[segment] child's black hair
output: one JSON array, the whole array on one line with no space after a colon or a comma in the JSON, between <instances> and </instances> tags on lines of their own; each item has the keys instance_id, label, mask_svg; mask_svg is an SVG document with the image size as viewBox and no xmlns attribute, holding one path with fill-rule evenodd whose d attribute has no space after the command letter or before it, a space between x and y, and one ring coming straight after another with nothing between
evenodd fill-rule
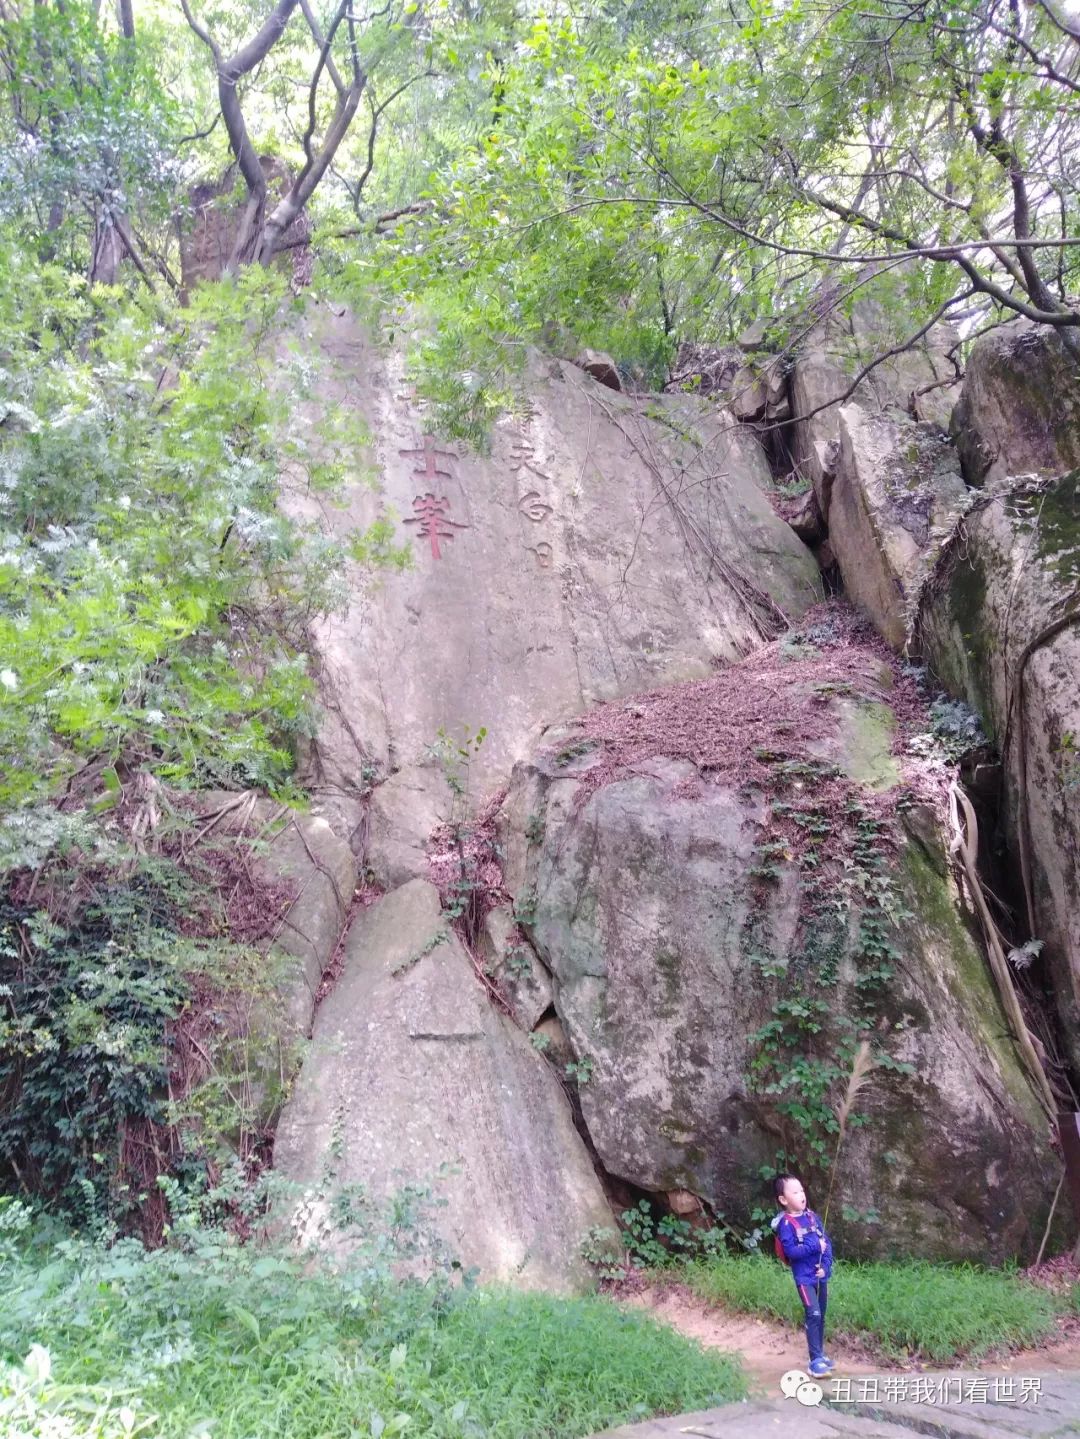
<instances>
[{"instance_id":1,"label":"child's black hair","mask_svg":"<svg viewBox=\"0 0 1080 1439\"><path fill-rule=\"evenodd\" d=\"M774 1197L778 1202L782 1197L786 1183L790 1180L797 1179L795 1175L785 1173L776 1176L773 1183L774 1193Z\"/></svg>"}]
</instances>

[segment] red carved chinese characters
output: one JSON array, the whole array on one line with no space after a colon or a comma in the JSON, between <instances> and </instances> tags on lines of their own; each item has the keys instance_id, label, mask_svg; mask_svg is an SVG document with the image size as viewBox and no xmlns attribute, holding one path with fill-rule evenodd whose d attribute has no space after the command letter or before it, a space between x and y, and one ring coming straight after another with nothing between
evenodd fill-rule
<instances>
[{"instance_id":1,"label":"red carved chinese characters","mask_svg":"<svg viewBox=\"0 0 1080 1439\"><path fill-rule=\"evenodd\" d=\"M406 525L418 525L418 536L429 539L433 560L441 559L439 541L454 538L454 531L469 526L449 518L450 501L445 495L437 496L432 489L413 498L414 516L404 521ZM399 455L404 458L414 457L423 461L423 467L417 466L414 470L414 476L431 481L454 478L448 468L440 468L439 459L449 462L457 457L452 451L437 449L433 435L424 435L421 448L399 450Z\"/></svg>"},{"instance_id":2,"label":"red carved chinese characters","mask_svg":"<svg viewBox=\"0 0 1080 1439\"><path fill-rule=\"evenodd\" d=\"M439 478L452 479L451 472L447 469L438 468L438 458L444 458L449 461L457 457L452 451L436 449L434 437L430 435L424 435L421 449L403 449L398 452L402 458L415 457L424 459L423 469L418 466L414 469L414 475L431 481Z\"/></svg>"},{"instance_id":3,"label":"red carved chinese characters","mask_svg":"<svg viewBox=\"0 0 1080 1439\"><path fill-rule=\"evenodd\" d=\"M405 520L405 525L419 525L418 535L429 539L432 557L436 560L442 558L438 540L454 538L454 530L469 527L448 517L449 501L445 496L436 497L431 491L423 495L415 497L413 501L414 516Z\"/></svg>"}]
</instances>

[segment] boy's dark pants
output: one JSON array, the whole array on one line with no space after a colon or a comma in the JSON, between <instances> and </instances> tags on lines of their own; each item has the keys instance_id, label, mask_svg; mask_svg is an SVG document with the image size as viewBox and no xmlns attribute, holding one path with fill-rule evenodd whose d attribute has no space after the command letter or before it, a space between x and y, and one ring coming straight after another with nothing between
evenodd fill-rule
<instances>
[{"instance_id":1,"label":"boy's dark pants","mask_svg":"<svg viewBox=\"0 0 1080 1439\"><path fill-rule=\"evenodd\" d=\"M823 1279L810 1284L798 1283L796 1286L805 1311L805 1325L810 1361L823 1357L824 1349L824 1327L827 1305L827 1281Z\"/></svg>"}]
</instances>

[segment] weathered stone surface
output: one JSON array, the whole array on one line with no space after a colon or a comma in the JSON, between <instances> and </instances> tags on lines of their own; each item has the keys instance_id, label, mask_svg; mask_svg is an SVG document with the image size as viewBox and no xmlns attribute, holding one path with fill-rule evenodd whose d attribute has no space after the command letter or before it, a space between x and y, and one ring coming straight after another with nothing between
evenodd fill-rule
<instances>
[{"instance_id":1,"label":"weathered stone surface","mask_svg":"<svg viewBox=\"0 0 1080 1439\"><path fill-rule=\"evenodd\" d=\"M740 334L736 342L739 349L747 353L754 353L772 347L769 334L770 326L770 321L768 317L759 317L744 331Z\"/></svg>"},{"instance_id":2,"label":"weathered stone surface","mask_svg":"<svg viewBox=\"0 0 1080 1439\"><path fill-rule=\"evenodd\" d=\"M622 380L614 360L606 353L586 348L576 362L580 368L607 388L617 391L623 390Z\"/></svg>"},{"instance_id":3,"label":"weathered stone surface","mask_svg":"<svg viewBox=\"0 0 1080 1439\"><path fill-rule=\"evenodd\" d=\"M947 324L936 326L925 339L911 349L876 366L848 396L856 374L896 343L895 324L890 324L884 306L875 298L865 297L856 301L848 317L833 313L808 335L796 360L790 383L794 416L794 457L804 475L813 482L824 513L828 510L829 459L839 435L838 399L872 413L911 416L944 429L948 424L955 394L947 385L921 392L955 376L955 368L945 354L956 341L955 331Z\"/></svg>"},{"instance_id":4,"label":"weathered stone surface","mask_svg":"<svg viewBox=\"0 0 1080 1439\"><path fill-rule=\"evenodd\" d=\"M1059 474L1080 464L1080 368L1068 355L1058 336L1051 328L1020 319L1001 326L979 339L973 347L951 426L968 483L978 484L1024 473Z\"/></svg>"},{"instance_id":5,"label":"weathered stone surface","mask_svg":"<svg viewBox=\"0 0 1080 1439\"><path fill-rule=\"evenodd\" d=\"M733 376L728 394L728 402L735 417L741 421L752 421L760 418L764 413L768 397L765 381L752 367L745 365Z\"/></svg>"},{"instance_id":6,"label":"weathered stone surface","mask_svg":"<svg viewBox=\"0 0 1080 1439\"><path fill-rule=\"evenodd\" d=\"M312 1048L278 1128L274 1162L280 1174L309 1188L299 1207L309 1237L317 1227L335 1184L362 1183L373 1196L386 1197L405 1183L429 1184L447 1203L432 1216L443 1239L466 1266L476 1265L485 1279L558 1290L585 1287L590 1281L578 1247L588 1227L610 1223L610 1213L558 1080L524 1033L492 1008L457 938L445 925L436 890L422 881L411 881L363 912L351 929L342 976L318 1012ZM454 1164L455 1172L437 1181L439 1167Z\"/></svg>"},{"instance_id":7,"label":"weathered stone surface","mask_svg":"<svg viewBox=\"0 0 1080 1439\"><path fill-rule=\"evenodd\" d=\"M518 925L511 910L504 906L498 906L485 915L477 946L479 955L485 969L509 1003L518 1025L527 1031L532 1030L551 1006L553 995L550 977Z\"/></svg>"},{"instance_id":8,"label":"weathered stone surface","mask_svg":"<svg viewBox=\"0 0 1080 1439\"><path fill-rule=\"evenodd\" d=\"M1005 813L1012 853L1018 861L1025 834L1029 851L1034 914L1020 919L1045 946L1040 962L1049 967L1064 1040L1074 1064L1080 1062L1080 609L1080 471L1052 480L993 483L965 518L923 599L919 621L920 645L940 683L973 706L1004 755L1006 780Z\"/></svg>"},{"instance_id":9,"label":"weathered stone surface","mask_svg":"<svg viewBox=\"0 0 1080 1439\"><path fill-rule=\"evenodd\" d=\"M384 885L426 872L423 854L432 813L447 813L452 793L429 751L440 729L457 741L466 725L489 733L468 767L470 801L507 782L513 763L528 754L542 727L631 689L708 674L716 662L739 657L781 626L820 596L820 577L812 555L773 512L765 493L772 476L755 436L713 405L682 395L642 402L605 390L571 363L536 364L531 417L500 422L487 457L424 438L426 426L401 373L401 357L379 353L351 317L318 311L303 344L326 368L316 395L293 402L293 421L302 435L336 406L367 424L375 439L376 480L358 455L357 476L328 518L337 531L363 529L379 518L393 522L395 543L409 547L411 568L377 575L366 589L357 571L350 613L318 624L313 635L327 709L311 772L320 807L343 833L355 832L374 773L366 863ZM661 405L667 424L644 413ZM315 500L291 501L305 514Z\"/></svg>"},{"instance_id":10,"label":"weathered stone surface","mask_svg":"<svg viewBox=\"0 0 1080 1439\"><path fill-rule=\"evenodd\" d=\"M427 872L426 843L435 827L450 821L452 814L452 796L434 762L425 765L418 764L392 774L375 788L367 808L367 824L364 863L384 887L393 888Z\"/></svg>"},{"instance_id":11,"label":"weathered stone surface","mask_svg":"<svg viewBox=\"0 0 1080 1439\"><path fill-rule=\"evenodd\" d=\"M912 604L941 546L967 503L968 495L953 450L937 428L869 414L857 405L844 405L838 411L840 448L825 517L832 551L839 566L848 598L868 615L878 630L896 650L903 650L908 634Z\"/></svg>"},{"instance_id":12,"label":"weathered stone surface","mask_svg":"<svg viewBox=\"0 0 1080 1439\"><path fill-rule=\"evenodd\" d=\"M590 1058L592 1074L580 1091L582 1114L606 1170L650 1191L686 1189L731 1214L746 1213L760 1198L759 1168L773 1162L785 1130L775 1102L749 1084L760 1026L771 1023L776 991L765 971L806 976L797 993L859 1023L859 890L844 887L839 867L829 887L849 918L834 939L835 984L818 977L826 962L812 949L806 904L817 869L803 868L788 853L767 792L661 755L633 763L628 772L591 787L591 771L608 762L602 750L571 752L565 744L516 769L507 812L540 814L529 842L509 855L509 869L523 886L518 902L536 915L529 930L555 981L555 1004L577 1059ZM900 952L875 1040L914 1070L908 1077L881 1070L864 1100L869 1121L846 1140L840 1187L861 1208L874 1204L887 1219L884 1229L847 1224L835 1214L847 1252L951 1257L1000 1256L1037 1247L1058 1171L1047 1142L1047 1125L1012 1049L986 966L961 919L951 886L918 845L896 832L892 862L898 904L910 912L892 938ZM893 793L902 778L891 751L890 668L870 659L855 678L814 690L827 718L815 743L802 747L784 724L803 700L802 659L791 659L782 693L773 670L762 700L776 712L786 764L828 759L869 793ZM807 1044L795 1035L791 1056L794 1066Z\"/></svg>"},{"instance_id":13,"label":"weathered stone surface","mask_svg":"<svg viewBox=\"0 0 1080 1439\"><path fill-rule=\"evenodd\" d=\"M825 526L815 493L811 488L803 495L787 503L782 511L787 521L800 539L808 545L813 546L821 541L825 534Z\"/></svg>"},{"instance_id":14,"label":"weathered stone surface","mask_svg":"<svg viewBox=\"0 0 1080 1439\"><path fill-rule=\"evenodd\" d=\"M744 353L736 346L710 347L683 342L680 346L667 389L674 391L685 389L703 396L722 392L726 394L734 377L744 364Z\"/></svg>"},{"instance_id":15,"label":"weathered stone surface","mask_svg":"<svg viewBox=\"0 0 1080 1439\"><path fill-rule=\"evenodd\" d=\"M316 992L339 939L355 887L357 875L355 858L324 818L292 814L282 828L268 837L268 854L256 862L263 870L295 879L300 890L286 917L276 944L277 949L294 957L299 962L294 985L290 985L284 1001L300 1034L310 1031Z\"/></svg>"}]
</instances>

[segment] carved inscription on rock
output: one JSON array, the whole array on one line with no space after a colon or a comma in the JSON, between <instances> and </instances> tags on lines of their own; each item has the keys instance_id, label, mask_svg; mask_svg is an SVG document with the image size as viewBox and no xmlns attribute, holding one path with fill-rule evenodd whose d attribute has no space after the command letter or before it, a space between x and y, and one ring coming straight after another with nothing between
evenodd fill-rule
<instances>
[{"instance_id":1,"label":"carved inscription on rock","mask_svg":"<svg viewBox=\"0 0 1080 1439\"><path fill-rule=\"evenodd\" d=\"M542 500L537 491L533 490L521 497L518 507L520 512L533 523L542 523L553 511L552 506Z\"/></svg>"},{"instance_id":2,"label":"carved inscription on rock","mask_svg":"<svg viewBox=\"0 0 1080 1439\"><path fill-rule=\"evenodd\" d=\"M456 530L467 528L466 524L449 519L449 499L429 492L413 499L414 516L406 519L404 524L418 526L418 538L428 538L433 559L441 559L440 540L454 539Z\"/></svg>"},{"instance_id":3,"label":"carved inscription on rock","mask_svg":"<svg viewBox=\"0 0 1080 1439\"><path fill-rule=\"evenodd\" d=\"M536 462L535 447L523 437L516 440L510 450L510 472L521 482L527 482L528 477L534 476L550 485L551 478ZM538 489L532 487L519 495L518 508L520 514L534 524L539 525L545 523L554 512L553 506L545 500ZM525 546L533 555L538 569L546 570L552 567L554 559L553 546L545 540L534 546Z\"/></svg>"},{"instance_id":4,"label":"carved inscription on rock","mask_svg":"<svg viewBox=\"0 0 1080 1439\"><path fill-rule=\"evenodd\" d=\"M440 540L454 539L456 530L468 528L467 524L450 519L450 499L445 495L438 495L432 488L414 497L412 503L414 514L403 523L417 526L417 538L426 538L429 542L432 558L438 561L441 557ZM442 467L441 461L448 465L457 458L454 452L437 448L434 437L425 434L420 448L403 449L398 452L402 458L415 458L418 462L413 472L415 477L431 482L453 478L451 469Z\"/></svg>"}]
</instances>

